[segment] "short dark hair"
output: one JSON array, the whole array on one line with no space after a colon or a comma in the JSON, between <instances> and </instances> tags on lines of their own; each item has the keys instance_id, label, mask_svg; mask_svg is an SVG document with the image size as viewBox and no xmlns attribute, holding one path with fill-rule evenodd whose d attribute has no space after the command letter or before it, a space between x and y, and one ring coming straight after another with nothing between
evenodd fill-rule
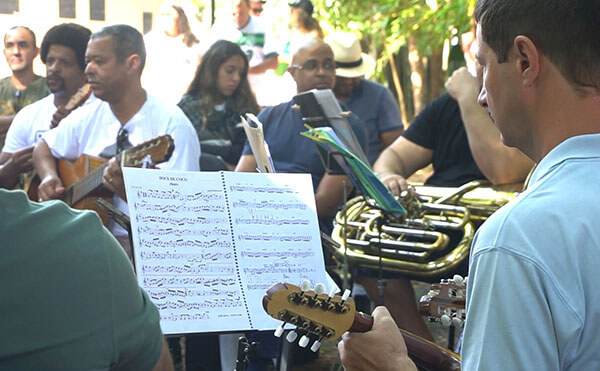
<instances>
[{"instance_id":1,"label":"short dark hair","mask_svg":"<svg viewBox=\"0 0 600 371\"><path fill-rule=\"evenodd\" d=\"M47 55L52 44L59 44L71 48L75 53L77 61L82 70L85 69L85 53L89 39L91 34L90 30L80 25L72 23L65 23L63 24L54 26L45 35L41 45L40 55L42 62L46 63Z\"/></svg>"},{"instance_id":2,"label":"short dark hair","mask_svg":"<svg viewBox=\"0 0 600 371\"><path fill-rule=\"evenodd\" d=\"M32 44L34 48L36 47L37 43L35 33L29 28L25 26L17 25L18 26L14 26L8 29L4 36L4 43L6 43L6 37L9 31L21 28L22 29L26 30L30 35L32 40Z\"/></svg>"},{"instance_id":3,"label":"short dark hair","mask_svg":"<svg viewBox=\"0 0 600 371\"><path fill-rule=\"evenodd\" d=\"M146 55L145 45L142 34L137 30L131 26L120 24L105 27L91 35L90 40L103 37L111 37L114 52L119 62L123 62L125 59L133 54L136 54L140 56L140 65L139 72L141 73L145 65Z\"/></svg>"},{"instance_id":4,"label":"short dark hair","mask_svg":"<svg viewBox=\"0 0 600 371\"><path fill-rule=\"evenodd\" d=\"M498 63L505 63L516 36L523 35L531 39L540 50L559 70L564 77L577 89L592 87L600 91L600 2L587 0L478 0L474 12L475 20L480 24L483 40L497 55Z\"/></svg>"}]
</instances>

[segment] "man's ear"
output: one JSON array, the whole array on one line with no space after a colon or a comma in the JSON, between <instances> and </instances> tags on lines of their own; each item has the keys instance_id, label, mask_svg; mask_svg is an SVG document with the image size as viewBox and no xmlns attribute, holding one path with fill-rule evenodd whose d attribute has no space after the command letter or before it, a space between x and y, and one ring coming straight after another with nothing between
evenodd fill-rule
<instances>
[{"instance_id":1,"label":"man's ear","mask_svg":"<svg viewBox=\"0 0 600 371\"><path fill-rule=\"evenodd\" d=\"M137 72L139 69L141 62L141 57L137 54L133 54L126 58L125 63L126 63L128 72Z\"/></svg>"},{"instance_id":2,"label":"man's ear","mask_svg":"<svg viewBox=\"0 0 600 371\"><path fill-rule=\"evenodd\" d=\"M532 40L526 36L520 35L514 38L513 46L515 57L514 66L522 80L524 85L530 85L536 81L540 72L540 51Z\"/></svg>"},{"instance_id":3,"label":"man's ear","mask_svg":"<svg viewBox=\"0 0 600 371\"><path fill-rule=\"evenodd\" d=\"M40 51L40 48L39 47L35 47L34 50L35 50L34 54L34 58L38 56Z\"/></svg>"},{"instance_id":4,"label":"man's ear","mask_svg":"<svg viewBox=\"0 0 600 371\"><path fill-rule=\"evenodd\" d=\"M287 69L287 70L293 78L295 81L296 79L296 74L298 70L295 66L294 68L293 65L290 65Z\"/></svg>"}]
</instances>

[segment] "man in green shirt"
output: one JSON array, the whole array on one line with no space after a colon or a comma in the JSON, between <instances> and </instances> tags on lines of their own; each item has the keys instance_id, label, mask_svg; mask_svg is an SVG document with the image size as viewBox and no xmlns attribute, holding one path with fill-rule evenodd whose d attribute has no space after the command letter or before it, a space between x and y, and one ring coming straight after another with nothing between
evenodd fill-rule
<instances>
[{"instance_id":1,"label":"man in green shirt","mask_svg":"<svg viewBox=\"0 0 600 371\"><path fill-rule=\"evenodd\" d=\"M5 336L0 337L0 370L172 370L172 363L159 326L159 312L143 290L138 286L133 269L123 250L94 212L73 210L61 201L38 203L30 202L23 191L9 191L0 189L0 292L0 328Z\"/></svg>"},{"instance_id":2,"label":"man in green shirt","mask_svg":"<svg viewBox=\"0 0 600 371\"><path fill-rule=\"evenodd\" d=\"M49 94L44 78L33 73L33 61L38 54L39 50L36 44L35 34L29 28L22 26L16 26L9 29L4 36L4 54L13 75L0 79L0 149L4 144L4 140L7 131L15 115L21 108L42 98Z\"/></svg>"}]
</instances>

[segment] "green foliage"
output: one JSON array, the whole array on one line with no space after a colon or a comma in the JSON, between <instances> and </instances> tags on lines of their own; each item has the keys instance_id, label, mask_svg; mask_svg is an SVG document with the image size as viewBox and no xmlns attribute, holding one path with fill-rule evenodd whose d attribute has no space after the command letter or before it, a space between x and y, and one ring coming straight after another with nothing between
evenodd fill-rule
<instances>
[{"instance_id":1,"label":"green foliage","mask_svg":"<svg viewBox=\"0 0 600 371\"><path fill-rule=\"evenodd\" d=\"M381 58L386 58L387 51L396 52L412 36L416 42L416 46L421 56L428 56L435 50L441 49L445 40L469 30L471 26L472 10L476 0L329 0L314 0L317 9L321 9L318 18L326 20L333 28L357 33L370 41L372 50Z\"/></svg>"}]
</instances>

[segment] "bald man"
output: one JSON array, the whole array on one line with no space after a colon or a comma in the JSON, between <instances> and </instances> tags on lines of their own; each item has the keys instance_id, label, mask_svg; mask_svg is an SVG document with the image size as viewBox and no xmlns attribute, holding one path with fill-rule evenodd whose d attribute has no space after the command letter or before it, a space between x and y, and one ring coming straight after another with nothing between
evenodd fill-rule
<instances>
[{"instance_id":1,"label":"bald man","mask_svg":"<svg viewBox=\"0 0 600 371\"><path fill-rule=\"evenodd\" d=\"M331 231L333 217L339 206L343 201L345 176L327 174L319 156L314 142L299 134L307 129L303 125L301 113L292 109L293 100L273 107L266 108L257 116L263 124L265 140L268 144L276 171L283 173L309 173L312 177L318 215L321 230L327 233ZM290 66L288 70L296 82L298 93L316 89L332 89L335 83L335 64L332 49L326 44L320 40L310 39L297 46ZM235 171L255 172L257 165L247 142L237 166ZM278 343L270 344L269 339L274 338L271 333L267 336L258 338L263 346L261 357L265 359L276 357ZM364 150L367 141L366 131L355 115L351 115L348 120Z\"/></svg>"},{"instance_id":2,"label":"bald man","mask_svg":"<svg viewBox=\"0 0 600 371\"><path fill-rule=\"evenodd\" d=\"M4 36L4 53L8 65L13 74L0 80L0 149L4 144L4 140L6 133L16 114L21 108L42 98L49 94L46 84L45 78L34 74L33 69L33 60L37 57L39 50L36 44L35 34L28 28L23 26L16 26L9 29Z\"/></svg>"},{"instance_id":3,"label":"bald man","mask_svg":"<svg viewBox=\"0 0 600 371\"><path fill-rule=\"evenodd\" d=\"M327 174L320 159L313 141L299 134L305 130L300 113L292 109L293 100L273 107L266 108L259 114L258 118L264 125L264 135L273 159L276 172L303 173L308 173L312 175L313 185L315 192L317 210L322 230L330 231L332 218L343 199L343 183L346 177L341 175L333 175ZM299 47L293 57L292 63L288 70L296 82L298 94L313 89L332 89L335 83L335 64L332 49L322 41L310 39ZM235 171L256 171L257 164L247 143ZM366 142L366 132L359 122L357 115L351 115L348 120L363 148Z\"/></svg>"}]
</instances>

